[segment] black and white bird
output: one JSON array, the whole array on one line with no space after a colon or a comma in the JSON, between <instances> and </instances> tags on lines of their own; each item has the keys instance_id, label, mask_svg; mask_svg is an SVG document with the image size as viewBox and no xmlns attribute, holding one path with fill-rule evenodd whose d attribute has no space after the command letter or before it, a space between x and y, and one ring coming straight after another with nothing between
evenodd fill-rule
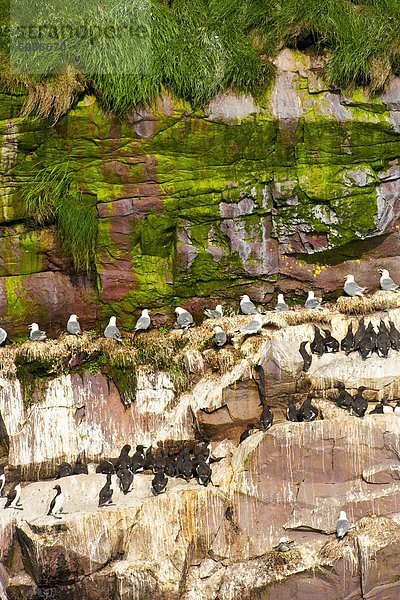
<instances>
[{"instance_id":1,"label":"black and white bird","mask_svg":"<svg viewBox=\"0 0 400 600\"><path fill-rule=\"evenodd\" d=\"M359 345L362 338L364 337L366 329L365 322L363 318L359 323L358 329L357 330L354 336L354 340L353 349L355 350L359 350Z\"/></svg>"},{"instance_id":2,"label":"black and white bird","mask_svg":"<svg viewBox=\"0 0 400 600\"><path fill-rule=\"evenodd\" d=\"M226 334L220 326L215 326L213 329L215 333L214 338L214 343L215 347L220 348L226 345L227 341L227 336Z\"/></svg>"},{"instance_id":3,"label":"black and white bird","mask_svg":"<svg viewBox=\"0 0 400 600\"><path fill-rule=\"evenodd\" d=\"M363 360L365 360L371 357L375 349L377 336L375 332L371 323L370 323L363 336L360 340L358 344L358 350Z\"/></svg>"},{"instance_id":4,"label":"black and white bird","mask_svg":"<svg viewBox=\"0 0 400 600\"><path fill-rule=\"evenodd\" d=\"M117 475L119 482L120 488L125 496L131 489L133 483L134 475L129 467L123 467L118 470Z\"/></svg>"},{"instance_id":5,"label":"black and white bird","mask_svg":"<svg viewBox=\"0 0 400 600\"><path fill-rule=\"evenodd\" d=\"M380 269L381 276L380 279L380 286L383 291L392 291L394 292L398 290L399 286L399 285L395 283L391 277L390 278L389 271L386 269Z\"/></svg>"},{"instance_id":6,"label":"black and white bird","mask_svg":"<svg viewBox=\"0 0 400 600\"><path fill-rule=\"evenodd\" d=\"M218 304L214 309L205 308L204 313L208 318L212 318L215 319L220 318L223 316L223 312L222 305Z\"/></svg>"},{"instance_id":7,"label":"black and white bird","mask_svg":"<svg viewBox=\"0 0 400 600\"><path fill-rule=\"evenodd\" d=\"M47 337L45 332L40 330L38 325L37 323L33 323L29 325L30 332L29 337L30 341L38 342L40 341L44 341Z\"/></svg>"},{"instance_id":8,"label":"black and white bird","mask_svg":"<svg viewBox=\"0 0 400 600\"><path fill-rule=\"evenodd\" d=\"M73 474L75 475L84 474L88 474L88 469L87 465L83 462L81 456L78 456L73 469Z\"/></svg>"},{"instance_id":9,"label":"black and white bird","mask_svg":"<svg viewBox=\"0 0 400 600\"><path fill-rule=\"evenodd\" d=\"M293 398L289 398L288 401L288 406L286 410L286 417L288 421L295 422L299 422L300 420L298 412L294 404Z\"/></svg>"},{"instance_id":10,"label":"black and white bird","mask_svg":"<svg viewBox=\"0 0 400 600\"><path fill-rule=\"evenodd\" d=\"M185 309L181 307L177 307L175 308L176 318L176 323L177 327L183 330L186 330L191 327L194 326L194 322L193 317L190 312Z\"/></svg>"},{"instance_id":11,"label":"black and white bird","mask_svg":"<svg viewBox=\"0 0 400 600\"><path fill-rule=\"evenodd\" d=\"M73 468L71 464L67 462L64 462L57 466L56 471L56 479L58 479L69 476L73 475Z\"/></svg>"},{"instance_id":12,"label":"black and white bird","mask_svg":"<svg viewBox=\"0 0 400 600\"><path fill-rule=\"evenodd\" d=\"M360 297L364 296L364 293L367 289L360 286L355 282L354 277L351 273L345 278L345 282L343 288L345 294L351 297L359 296Z\"/></svg>"},{"instance_id":13,"label":"black and white bird","mask_svg":"<svg viewBox=\"0 0 400 600\"><path fill-rule=\"evenodd\" d=\"M7 337L7 333L4 329L0 327L0 347L6 341Z\"/></svg>"},{"instance_id":14,"label":"black and white bird","mask_svg":"<svg viewBox=\"0 0 400 600\"><path fill-rule=\"evenodd\" d=\"M0 465L0 497L3 497L3 492L5 485L5 479L4 466L2 465Z\"/></svg>"},{"instance_id":15,"label":"black and white bird","mask_svg":"<svg viewBox=\"0 0 400 600\"><path fill-rule=\"evenodd\" d=\"M131 447L129 444L125 444L127 445L124 445L120 452L120 454L114 464L114 468L116 472L120 469L126 468L131 466L131 458L129 455L130 449L131 451Z\"/></svg>"},{"instance_id":16,"label":"black and white bird","mask_svg":"<svg viewBox=\"0 0 400 600\"><path fill-rule=\"evenodd\" d=\"M280 293L278 296L277 303L274 310L280 312L284 312L289 311L289 307L286 303L284 299L284 295Z\"/></svg>"},{"instance_id":17,"label":"black and white bird","mask_svg":"<svg viewBox=\"0 0 400 600\"><path fill-rule=\"evenodd\" d=\"M381 401L381 402L383 409L383 414L393 414L394 410L394 407L390 404L388 399L386 395Z\"/></svg>"},{"instance_id":18,"label":"black and white bird","mask_svg":"<svg viewBox=\"0 0 400 600\"><path fill-rule=\"evenodd\" d=\"M353 414L358 417L362 418L365 414L368 407L368 400L363 397L363 393L367 388L364 386L359 386L356 394L353 399L352 410L353 408Z\"/></svg>"},{"instance_id":19,"label":"black and white bird","mask_svg":"<svg viewBox=\"0 0 400 600\"><path fill-rule=\"evenodd\" d=\"M306 372L308 371L312 363L312 355L307 353L306 346L309 342L307 341L302 341L300 345L299 352L303 360L303 371Z\"/></svg>"},{"instance_id":20,"label":"black and white bird","mask_svg":"<svg viewBox=\"0 0 400 600\"><path fill-rule=\"evenodd\" d=\"M393 350L399 351L400 349L400 333L393 322L391 320L389 323L389 337L391 342L391 346Z\"/></svg>"},{"instance_id":21,"label":"black and white bird","mask_svg":"<svg viewBox=\"0 0 400 600\"><path fill-rule=\"evenodd\" d=\"M347 332L345 336L341 341L341 342L340 346L341 350L345 352L346 356L351 353L354 349L355 337L353 333L353 326L351 321L348 327Z\"/></svg>"},{"instance_id":22,"label":"black and white bird","mask_svg":"<svg viewBox=\"0 0 400 600\"><path fill-rule=\"evenodd\" d=\"M333 337L332 333L327 329L323 329L324 336L324 340L323 340L325 348L325 352L330 353L335 353L339 351L339 347L340 347L339 343L337 339Z\"/></svg>"},{"instance_id":23,"label":"black and white bird","mask_svg":"<svg viewBox=\"0 0 400 600\"><path fill-rule=\"evenodd\" d=\"M141 332L147 331L149 328L151 323L151 319L149 313L147 309L143 309L141 315L137 321L135 327L135 331L134 333L135 335Z\"/></svg>"},{"instance_id":24,"label":"black and white bird","mask_svg":"<svg viewBox=\"0 0 400 600\"><path fill-rule=\"evenodd\" d=\"M379 331L376 340L376 351L379 357L387 358L389 351L391 347L391 342L388 330L382 320L383 325L379 326Z\"/></svg>"},{"instance_id":25,"label":"black and white bird","mask_svg":"<svg viewBox=\"0 0 400 600\"><path fill-rule=\"evenodd\" d=\"M195 468L195 473L199 484L207 487L211 480L212 471L210 467L205 460L201 459L197 461L197 465Z\"/></svg>"},{"instance_id":26,"label":"black and white bird","mask_svg":"<svg viewBox=\"0 0 400 600\"><path fill-rule=\"evenodd\" d=\"M261 427L264 432L266 431L272 426L273 422L274 416L268 405L264 404L262 412L260 419L261 425Z\"/></svg>"},{"instance_id":27,"label":"black and white bird","mask_svg":"<svg viewBox=\"0 0 400 600\"><path fill-rule=\"evenodd\" d=\"M96 473L106 474L114 474L115 472L114 464L110 461L106 460L102 460L104 461L100 462L96 469Z\"/></svg>"},{"instance_id":28,"label":"black and white bird","mask_svg":"<svg viewBox=\"0 0 400 600\"><path fill-rule=\"evenodd\" d=\"M167 483L168 483L168 479L164 472L163 468L157 468L155 471L155 475L151 483L152 491L154 495L158 495L166 491Z\"/></svg>"},{"instance_id":29,"label":"black and white bird","mask_svg":"<svg viewBox=\"0 0 400 600\"><path fill-rule=\"evenodd\" d=\"M322 298L316 298L313 291L308 291L308 296L305 302L304 307L307 309L315 310L316 309L322 309L321 302L322 304Z\"/></svg>"},{"instance_id":30,"label":"black and white bird","mask_svg":"<svg viewBox=\"0 0 400 600\"><path fill-rule=\"evenodd\" d=\"M113 505L112 504L113 489L111 487L111 473L106 474L106 481L105 485L101 489L99 493L99 502L98 506L101 507Z\"/></svg>"},{"instance_id":31,"label":"black and white bird","mask_svg":"<svg viewBox=\"0 0 400 600\"><path fill-rule=\"evenodd\" d=\"M52 516L57 519L61 519L60 513L63 511L64 495L61 490L60 485L56 485L53 489L56 490L56 494L52 500L50 504L49 510L47 514L48 516Z\"/></svg>"},{"instance_id":32,"label":"black and white bird","mask_svg":"<svg viewBox=\"0 0 400 600\"><path fill-rule=\"evenodd\" d=\"M80 336L82 333L80 325L78 321L79 318L78 318L76 314L71 314L68 321L66 326L67 332L71 335Z\"/></svg>"},{"instance_id":33,"label":"black and white bird","mask_svg":"<svg viewBox=\"0 0 400 600\"><path fill-rule=\"evenodd\" d=\"M273 548L276 552L286 552L290 551L293 547L295 543L295 542L290 540L286 537L281 537L278 544Z\"/></svg>"},{"instance_id":34,"label":"black and white bird","mask_svg":"<svg viewBox=\"0 0 400 600\"><path fill-rule=\"evenodd\" d=\"M239 440L239 444L240 444L246 440L252 433L254 431L255 427L254 423L248 423L246 426L246 428L242 433Z\"/></svg>"},{"instance_id":35,"label":"black and white bird","mask_svg":"<svg viewBox=\"0 0 400 600\"><path fill-rule=\"evenodd\" d=\"M244 294L241 298L240 305L240 309L243 314L248 315L253 315L257 314L259 311L250 299L248 295Z\"/></svg>"},{"instance_id":36,"label":"black and white bird","mask_svg":"<svg viewBox=\"0 0 400 600\"><path fill-rule=\"evenodd\" d=\"M320 330L317 326L314 325L314 337L310 344L311 353L321 356L324 354L325 350L325 342Z\"/></svg>"},{"instance_id":37,"label":"black and white bird","mask_svg":"<svg viewBox=\"0 0 400 600\"><path fill-rule=\"evenodd\" d=\"M338 521L337 519L336 528L336 535L339 540L342 540L348 533L350 529L350 525L348 520L347 519L346 512L344 511L340 511Z\"/></svg>"},{"instance_id":38,"label":"black and white bird","mask_svg":"<svg viewBox=\"0 0 400 600\"><path fill-rule=\"evenodd\" d=\"M313 395L309 394L307 398L304 401L298 412L299 416L302 421L309 422L314 421L318 416L318 410L314 405L313 407L312 401Z\"/></svg>"},{"instance_id":39,"label":"black and white bird","mask_svg":"<svg viewBox=\"0 0 400 600\"><path fill-rule=\"evenodd\" d=\"M263 323L261 314L257 313L256 313L251 321L244 327L240 330L243 335L248 336L255 335L259 334L262 329L262 327Z\"/></svg>"},{"instance_id":40,"label":"black and white bird","mask_svg":"<svg viewBox=\"0 0 400 600\"><path fill-rule=\"evenodd\" d=\"M142 445L137 445L136 447L136 451L132 457L130 467L133 473L135 474L144 470L145 462L144 450L144 446Z\"/></svg>"},{"instance_id":41,"label":"black and white bird","mask_svg":"<svg viewBox=\"0 0 400 600\"><path fill-rule=\"evenodd\" d=\"M345 386L343 382L338 382L335 387L339 390L339 394L336 400L337 407L347 410L349 413L352 408L353 404L353 398L350 393L346 391Z\"/></svg>"},{"instance_id":42,"label":"black and white bird","mask_svg":"<svg viewBox=\"0 0 400 600\"><path fill-rule=\"evenodd\" d=\"M380 402L376 404L373 410L371 410L369 414L383 414L383 406L381 402Z\"/></svg>"},{"instance_id":43,"label":"black and white bird","mask_svg":"<svg viewBox=\"0 0 400 600\"><path fill-rule=\"evenodd\" d=\"M20 502L21 490L21 485L17 480L13 485L7 495L7 499L4 508L13 508L19 510L23 510L22 506Z\"/></svg>"},{"instance_id":44,"label":"black and white bird","mask_svg":"<svg viewBox=\"0 0 400 600\"><path fill-rule=\"evenodd\" d=\"M110 317L109 322L107 326L104 331L104 337L109 339L113 339L117 341L118 342L122 342L122 337L120 332L116 324L116 318L117 317L114 316Z\"/></svg>"}]
</instances>

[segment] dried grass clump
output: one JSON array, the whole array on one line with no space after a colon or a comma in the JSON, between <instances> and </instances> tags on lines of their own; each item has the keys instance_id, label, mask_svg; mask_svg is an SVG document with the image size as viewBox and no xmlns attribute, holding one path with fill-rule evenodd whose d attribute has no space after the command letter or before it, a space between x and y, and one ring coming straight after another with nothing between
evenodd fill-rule
<instances>
[{"instance_id":1,"label":"dried grass clump","mask_svg":"<svg viewBox=\"0 0 400 600\"><path fill-rule=\"evenodd\" d=\"M11 346L7 346L0 349L0 376L6 379L10 378L14 378L16 375L16 366L15 364L16 348Z\"/></svg>"},{"instance_id":2,"label":"dried grass clump","mask_svg":"<svg viewBox=\"0 0 400 600\"><path fill-rule=\"evenodd\" d=\"M371 297L348 297L342 296L338 298L336 306L339 313L350 315L361 315L389 309L400 308L400 294L393 292L378 291Z\"/></svg>"},{"instance_id":3,"label":"dried grass clump","mask_svg":"<svg viewBox=\"0 0 400 600\"><path fill-rule=\"evenodd\" d=\"M21 116L36 115L42 118L52 118L56 123L72 107L78 95L84 91L85 87L82 74L73 67L68 66L66 72L54 78L41 81L37 83L22 81L21 83L26 87L27 93L21 112Z\"/></svg>"},{"instance_id":4,"label":"dried grass clump","mask_svg":"<svg viewBox=\"0 0 400 600\"><path fill-rule=\"evenodd\" d=\"M355 534L367 538L368 544L373 550L391 543L400 542L400 526L390 518L385 516L371 516L369 517L364 517L357 522L354 528Z\"/></svg>"},{"instance_id":5,"label":"dried grass clump","mask_svg":"<svg viewBox=\"0 0 400 600\"><path fill-rule=\"evenodd\" d=\"M204 352L204 357L207 363L214 372L221 374L223 374L229 371L240 361L241 357L239 352L232 347L226 347L218 350L212 349L208 350Z\"/></svg>"},{"instance_id":6,"label":"dried grass clump","mask_svg":"<svg viewBox=\"0 0 400 600\"><path fill-rule=\"evenodd\" d=\"M305 324L325 324L329 325L332 321L333 315L331 312L326 309L318 309L314 310L306 309L302 309L298 311L289 311L281 314L284 324L283 326L291 326Z\"/></svg>"},{"instance_id":7,"label":"dried grass clump","mask_svg":"<svg viewBox=\"0 0 400 600\"><path fill-rule=\"evenodd\" d=\"M110 365L119 368L134 368L136 364L136 350L130 346L127 343L121 344L112 339L100 338L98 341L99 349L103 355L107 358Z\"/></svg>"},{"instance_id":8,"label":"dried grass clump","mask_svg":"<svg viewBox=\"0 0 400 600\"><path fill-rule=\"evenodd\" d=\"M303 562L302 557L298 549L294 548L286 552L279 552L273 551L269 552L266 556L265 566L268 568L273 570L274 575L283 575L286 571L290 570L291 571L297 569Z\"/></svg>"},{"instance_id":9,"label":"dried grass clump","mask_svg":"<svg viewBox=\"0 0 400 600\"><path fill-rule=\"evenodd\" d=\"M346 538L342 541L337 540L336 538L328 541L321 549L318 556L320 562L332 565L339 560L346 558L351 563L352 567L351 571L354 575L357 569L358 559L358 550L355 539L354 533L350 531Z\"/></svg>"}]
</instances>

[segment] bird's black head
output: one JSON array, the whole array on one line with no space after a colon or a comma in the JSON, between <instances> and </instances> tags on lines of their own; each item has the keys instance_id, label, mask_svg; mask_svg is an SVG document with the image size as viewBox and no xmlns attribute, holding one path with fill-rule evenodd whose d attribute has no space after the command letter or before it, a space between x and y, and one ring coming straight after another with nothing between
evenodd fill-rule
<instances>
[{"instance_id":1,"label":"bird's black head","mask_svg":"<svg viewBox=\"0 0 400 600\"><path fill-rule=\"evenodd\" d=\"M359 386L358 388L358 392L362 392L361 393L369 388L365 387L366 386Z\"/></svg>"},{"instance_id":2,"label":"bird's black head","mask_svg":"<svg viewBox=\"0 0 400 600\"><path fill-rule=\"evenodd\" d=\"M343 382L340 382L336 383L335 387L340 390L344 390L345 388L345 386Z\"/></svg>"},{"instance_id":3,"label":"bird's black head","mask_svg":"<svg viewBox=\"0 0 400 600\"><path fill-rule=\"evenodd\" d=\"M57 491L59 493L61 493L61 489L60 485L55 485L53 489Z\"/></svg>"},{"instance_id":4,"label":"bird's black head","mask_svg":"<svg viewBox=\"0 0 400 600\"><path fill-rule=\"evenodd\" d=\"M247 430L249 430L254 429L255 425L254 427L254 423L248 423L247 426Z\"/></svg>"},{"instance_id":5,"label":"bird's black head","mask_svg":"<svg viewBox=\"0 0 400 600\"><path fill-rule=\"evenodd\" d=\"M128 444L127 444L125 445L124 445L121 451L121 454L128 454L130 452L131 448L132 447Z\"/></svg>"},{"instance_id":6,"label":"bird's black head","mask_svg":"<svg viewBox=\"0 0 400 600\"><path fill-rule=\"evenodd\" d=\"M144 452L143 451L145 447L146 446L141 445L137 445L136 447L136 451L140 452Z\"/></svg>"}]
</instances>

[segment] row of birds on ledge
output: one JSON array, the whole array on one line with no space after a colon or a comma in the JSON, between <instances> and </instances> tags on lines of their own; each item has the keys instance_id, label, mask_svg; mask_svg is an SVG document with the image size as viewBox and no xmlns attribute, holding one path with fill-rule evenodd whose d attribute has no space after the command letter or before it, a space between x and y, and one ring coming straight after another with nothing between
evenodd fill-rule
<instances>
[{"instance_id":1,"label":"row of birds on ledge","mask_svg":"<svg viewBox=\"0 0 400 600\"><path fill-rule=\"evenodd\" d=\"M145 471L153 471L154 477L151 483L152 491L155 496L166 491L168 477L181 477L187 481L195 476L201 485L207 486L211 482L210 453L210 446L206 443L195 446L191 452L180 442L178 453L171 449L164 451L162 442L158 442L154 455L150 446L144 454L144 445L136 445L136 452L130 457L131 446L127 444L122 449L118 458L114 463L110 461L102 461L95 471L106 475L106 482L99 492L98 507L116 506L113 502L112 474L116 474L120 489L125 494L131 491L134 474ZM65 498L60 485L56 484L53 488L56 492L50 503L47 515L56 519L62 519ZM74 467L69 463L62 463L56 470L56 479L77 474L88 474L88 469L79 456ZM4 508L12 508L18 510L23 510L21 499L21 485L17 480L8 493ZM340 511L339 517L336 524L336 535L339 541L345 537L351 528L350 524L344 511ZM282 537L273 549L278 552L286 552L292 550L295 541L290 541L287 537ZM4 467L0 467L0 497L2 497L5 483ZM227 519L232 518L232 510L229 506L225 514Z\"/></svg>"},{"instance_id":2,"label":"row of birds on ledge","mask_svg":"<svg viewBox=\"0 0 400 600\"><path fill-rule=\"evenodd\" d=\"M261 314L248 295L242 295L240 303L241 313L245 315L253 315L254 319L239 331L245 336L256 335L261 331L263 324ZM186 330L195 325L193 316L189 311L178 306L175 310L177 329ZM346 278L343 288L345 294L352 297L363 296L366 289L358 285L354 280L354 276L350 274ZM112 315L104 332L104 337L123 343L121 334L116 324L116 317ZM399 286L390 278L388 269L381 269L380 288L385 291L398 292ZM151 325L151 319L148 309L143 309L141 315L137 321L135 327L134 335L148 330ZM30 330L29 337L30 341L41 342L47 339L46 331L40 330L38 323L33 323L28 326ZM68 334L78 336L82 334L77 314L72 314L67 323L66 329ZM314 310L322 309L322 298L316 298L313 291L309 291L303 308ZM218 349L228 344L228 337L221 327L214 326L214 344ZM213 309L205 309L204 313L208 318L217 319L223 317L223 310L220 304ZM283 294L278 294L278 299L274 311L281 312L289 311L289 307L285 301ZM0 346L6 341L8 333L0 326Z\"/></svg>"},{"instance_id":3,"label":"row of birds on ledge","mask_svg":"<svg viewBox=\"0 0 400 600\"><path fill-rule=\"evenodd\" d=\"M387 358L390 350L400 351L400 333L395 324L389 320L388 326L382 318L377 328L371 321L366 327L364 318L358 324L357 332L353 332L353 324L349 323L346 335L340 342L334 337L329 329L321 329L314 325L314 337L312 341L306 340L300 343L299 352L303 360L303 371L307 373L312 363L312 353L320 357L326 353L335 353L341 350L345 352L346 356L353 352L358 351L363 360L371 357L374 352L381 358ZM309 343L311 353L308 352L306 348Z\"/></svg>"},{"instance_id":4,"label":"row of birds on ledge","mask_svg":"<svg viewBox=\"0 0 400 600\"><path fill-rule=\"evenodd\" d=\"M368 388L364 386L359 386L354 396L347 391L343 382L338 382L335 386L339 393L333 400L338 407L345 410L353 416L361 418L365 416L369 405L368 400L362 395ZM319 418L319 410L312 402L316 397L315 393L310 393L298 409L293 397L289 397L286 412L286 419L291 422L311 422ZM247 424L246 428L240 436L240 444L251 435L261 430L266 431L273 425L274 415L267 403L262 399L261 404L263 408L260 418L260 427L253 423ZM400 398L395 398L391 400L396 404L391 404L387 396L384 396L368 414L397 414L400 418Z\"/></svg>"},{"instance_id":5,"label":"row of birds on ledge","mask_svg":"<svg viewBox=\"0 0 400 600\"><path fill-rule=\"evenodd\" d=\"M197 445L191 450L180 441L177 445L177 449L172 448L164 449L162 442L158 442L154 453L151 446L145 450L144 445L137 445L136 450L132 457L129 455L131 447L128 443L122 448L119 456L116 461L103 460L96 468L96 473L106 474L106 484L100 489L98 507L103 507L112 505L113 488L111 486L111 477L115 474L120 488L125 496L131 491L135 474L146 471L153 472L154 476L151 483L152 495L158 495L166 491L169 477L181 478L188 482L195 477L199 484L207 487L211 481L212 471L209 464L211 459L209 443L203 442ZM64 462L56 468L56 479L77 474L88 474L88 469L79 456L74 467L70 463ZM60 519L63 511L64 499L61 487L58 483L54 488L56 493L50 504L47 515ZM20 500L21 496L21 487L20 482L16 481L8 493L4 508L13 508L19 510L23 510ZM6 481L3 467L0 467L0 497L2 497Z\"/></svg>"}]
</instances>

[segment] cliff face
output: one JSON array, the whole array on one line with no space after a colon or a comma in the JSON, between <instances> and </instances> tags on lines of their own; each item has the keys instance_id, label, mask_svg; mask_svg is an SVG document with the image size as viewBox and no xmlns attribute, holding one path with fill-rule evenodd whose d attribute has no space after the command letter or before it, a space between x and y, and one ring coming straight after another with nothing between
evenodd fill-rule
<instances>
[{"instance_id":1,"label":"cliff face","mask_svg":"<svg viewBox=\"0 0 400 600\"><path fill-rule=\"evenodd\" d=\"M136 474L132 492L123 497L113 477L115 507L97 509L98 493L106 478L94 473L63 478L60 482L66 496L65 515L60 522L46 516L54 481L40 481L23 486L23 512L0 510L1 561L0 581L9 598L82 598L234 600L241 598L269 600L314 598L383 600L399 598L398 553L400 538L400 418L396 415L371 415L358 420L333 404L335 382L343 380L350 391L361 385L368 386L368 400L399 396L400 369L397 352L391 351L387 360L374 357L363 362L358 355L330 354L314 358L308 374L302 373L302 359L296 350L300 342L313 336L309 317L330 324L334 336L341 338L351 318L337 312L324 311L317 317L294 312L289 317L266 314L263 337L246 340L231 360L220 358L226 367L217 372L209 350L188 350L186 366L194 381L185 392L178 395L167 372L140 370L135 402L124 408L116 388L99 373L82 372L39 381L30 397L6 369L3 348L0 405L10 476L18 469L31 479L42 477L63 460L73 460L84 451L89 461L116 456L124 442L153 444L157 441L194 440L199 434L211 437L214 457L212 483L207 488L170 478L166 494L154 498L150 491L151 474ZM238 446L238 438L248 422L257 423L261 413L255 365L262 366L266 376L265 394L274 413L274 425L265 433L258 431ZM300 402L312 388L316 393L320 419L310 423L289 423L284 419L288 393ZM339 510L345 510L353 527L347 539L339 543L333 535ZM285 533L296 542L294 549L282 555L272 548ZM387 316L400 326L400 309L373 314L373 322ZM238 319L225 317L224 328L237 329ZM213 326L208 322L195 332L198 337ZM289 327L286 318L300 323Z\"/></svg>"},{"instance_id":2,"label":"cliff face","mask_svg":"<svg viewBox=\"0 0 400 600\"><path fill-rule=\"evenodd\" d=\"M311 287L332 294L338 291L347 272L356 272L360 283L373 287L377 282L369 273L383 264L400 277L397 259L399 253L397 229L400 182L400 79L393 79L384 95L370 99L359 90L349 95L327 87L322 78L323 59L284 50L276 60L277 75L272 89L257 106L251 97L224 95L214 100L205 112L196 112L164 95L153 109L137 111L123 122L101 111L93 97L86 97L56 125L17 117L22 98L1 94L1 146L0 313L4 324L20 331L33 317L53 329L64 325L66 313L77 312L88 327L112 313L121 317L125 327L132 326L134 309L143 306L163 311L180 302L197 311L212 298L236 299L244 287L256 300L269 301L277 287L291 297ZM45 166L62 165L71 173L83 194L81 201L96 208L97 232L91 278L75 272L66 249L61 250L54 226L34 226L27 218L20 192Z\"/></svg>"}]
</instances>

